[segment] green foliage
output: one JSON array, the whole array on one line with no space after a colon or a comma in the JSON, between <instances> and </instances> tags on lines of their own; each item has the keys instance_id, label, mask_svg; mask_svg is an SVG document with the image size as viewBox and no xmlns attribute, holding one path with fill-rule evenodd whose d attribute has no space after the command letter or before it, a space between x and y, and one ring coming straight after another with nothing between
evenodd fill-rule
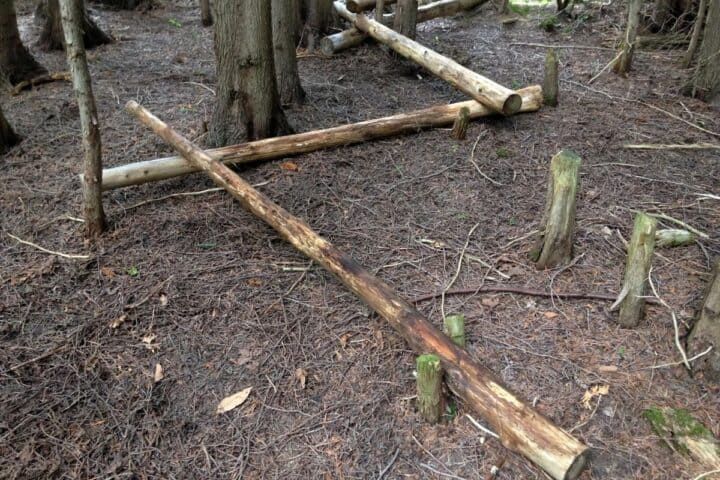
<instances>
[{"instance_id":1,"label":"green foliage","mask_svg":"<svg viewBox=\"0 0 720 480\"><path fill-rule=\"evenodd\" d=\"M173 18L172 18L168 20L169 25L174 26L172 27L180 28L182 27L182 23L177 20Z\"/></svg>"},{"instance_id":2,"label":"green foliage","mask_svg":"<svg viewBox=\"0 0 720 480\"><path fill-rule=\"evenodd\" d=\"M130 276L133 277L137 277L139 274L139 269L135 266L130 266L130 267L126 269L126 273Z\"/></svg>"},{"instance_id":3,"label":"green foliage","mask_svg":"<svg viewBox=\"0 0 720 480\"><path fill-rule=\"evenodd\" d=\"M556 30L560 25L560 21L556 15L549 15L542 18L539 23L539 27L547 32L552 32Z\"/></svg>"},{"instance_id":4,"label":"green foliage","mask_svg":"<svg viewBox=\"0 0 720 480\"><path fill-rule=\"evenodd\" d=\"M457 405L453 402L451 401L450 400L446 406L446 412L444 413L444 417L446 417L448 421L452 421L457 415L458 414L458 410Z\"/></svg>"},{"instance_id":5,"label":"green foliage","mask_svg":"<svg viewBox=\"0 0 720 480\"><path fill-rule=\"evenodd\" d=\"M502 147L500 147L496 149L496 154L498 158L506 158L510 157L511 153L509 149Z\"/></svg>"}]
</instances>

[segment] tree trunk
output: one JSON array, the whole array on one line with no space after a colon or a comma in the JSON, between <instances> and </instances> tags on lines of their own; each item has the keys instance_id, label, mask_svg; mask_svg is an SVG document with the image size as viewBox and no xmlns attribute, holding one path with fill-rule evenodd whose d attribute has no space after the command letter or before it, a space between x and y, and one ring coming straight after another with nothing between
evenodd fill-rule
<instances>
[{"instance_id":1,"label":"tree trunk","mask_svg":"<svg viewBox=\"0 0 720 480\"><path fill-rule=\"evenodd\" d=\"M367 10L371 10L375 8L378 0L347 0L346 5L349 11L353 13L361 13ZM395 4L397 0L384 0L384 5Z\"/></svg>"},{"instance_id":2,"label":"tree trunk","mask_svg":"<svg viewBox=\"0 0 720 480\"><path fill-rule=\"evenodd\" d=\"M82 0L60 0L60 12L66 47L67 59L73 79L73 86L79 107L84 153L84 173L83 192L85 231L87 237L92 239L98 236L105 228L105 218L102 203L102 169L101 146L98 117L83 41L83 31L81 26L85 15Z\"/></svg>"},{"instance_id":3,"label":"tree trunk","mask_svg":"<svg viewBox=\"0 0 720 480\"><path fill-rule=\"evenodd\" d=\"M114 9L127 10L134 10L145 11L153 9L157 6L155 0L91 0L95 3L101 4Z\"/></svg>"},{"instance_id":4,"label":"tree trunk","mask_svg":"<svg viewBox=\"0 0 720 480\"><path fill-rule=\"evenodd\" d=\"M709 102L714 99L720 90L720 0L710 0L707 16L707 20L704 31L702 44L699 51L697 68L692 81L692 86L689 92L692 96Z\"/></svg>"},{"instance_id":5,"label":"tree trunk","mask_svg":"<svg viewBox=\"0 0 720 480\"><path fill-rule=\"evenodd\" d=\"M201 13L201 25L208 27L213 25L213 18L210 4L210 0L199 0Z\"/></svg>"},{"instance_id":6,"label":"tree trunk","mask_svg":"<svg viewBox=\"0 0 720 480\"><path fill-rule=\"evenodd\" d=\"M635 47L639 20L639 16L642 0L628 0L628 17L625 36L621 43L621 50L618 57L613 66L614 73L624 75L630 70Z\"/></svg>"},{"instance_id":7,"label":"tree trunk","mask_svg":"<svg viewBox=\"0 0 720 480\"><path fill-rule=\"evenodd\" d=\"M690 43L683 59L683 68L689 68L691 64L699 43L705 20L705 15L707 11L707 0L699 0L698 14L694 23L691 36Z\"/></svg>"},{"instance_id":8,"label":"tree trunk","mask_svg":"<svg viewBox=\"0 0 720 480\"><path fill-rule=\"evenodd\" d=\"M37 76L47 73L46 69L42 67L22 44L17 26L17 20L13 0L0 0L0 76L4 77L13 85L25 80L29 80Z\"/></svg>"},{"instance_id":9,"label":"tree trunk","mask_svg":"<svg viewBox=\"0 0 720 480\"><path fill-rule=\"evenodd\" d=\"M0 154L4 153L8 149L18 143L20 139L15 133L3 113L1 105L0 108Z\"/></svg>"},{"instance_id":10,"label":"tree trunk","mask_svg":"<svg viewBox=\"0 0 720 480\"><path fill-rule=\"evenodd\" d=\"M394 30L402 35L412 39L416 38L416 29L418 6L418 0L398 0L395 12Z\"/></svg>"},{"instance_id":11,"label":"tree trunk","mask_svg":"<svg viewBox=\"0 0 720 480\"><path fill-rule=\"evenodd\" d=\"M720 384L720 258L716 263L694 325L688 337L688 354L694 356L712 347L711 351L693 363L693 372L698 373L702 372L706 379Z\"/></svg>"},{"instance_id":12,"label":"tree trunk","mask_svg":"<svg viewBox=\"0 0 720 480\"><path fill-rule=\"evenodd\" d=\"M547 52L544 66L543 93L545 105L553 106L554 107L558 105L559 79L559 61L555 49L551 48Z\"/></svg>"},{"instance_id":13,"label":"tree trunk","mask_svg":"<svg viewBox=\"0 0 720 480\"><path fill-rule=\"evenodd\" d=\"M308 51L312 52L319 48L320 40L328 31L328 27L330 23L332 10L332 0L305 0L307 3L306 28L306 43Z\"/></svg>"},{"instance_id":14,"label":"tree trunk","mask_svg":"<svg viewBox=\"0 0 720 480\"><path fill-rule=\"evenodd\" d=\"M41 16L43 23L42 29L37 43L40 48L45 51L56 50L62 50L64 46L63 30L59 4L59 0L40 0L36 14ZM91 18L85 9L84 2L81 3L81 17L79 20L85 49L91 49L100 45L112 43L113 38L101 30Z\"/></svg>"},{"instance_id":15,"label":"tree trunk","mask_svg":"<svg viewBox=\"0 0 720 480\"><path fill-rule=\"evenodd\" d=\"M247 210L267 223L295 248L325 268L390 324L410 345L417 353L433 353L439 357L446 372L449 385L469 406L480 414L498 434L504 446L527 457L556 480L575 480L585 468L589 451L587 447L534 410L509 390L486 368L481 365L465 350L457 346L425 317L383 281L374 276L351 257L314 232L309 225L277 205L226 166L211 157L132 100L126 108L186 158L193 166L206 172L213 181L234 196Z\"/></svg>"},{"instance_id":16,"label":"tree trunk","mask_svg":"<svg viewBox=\"0 0 720 480\"><path fill-rule=\"evenodd\" d=\"M304 102L305 93L301 85L297 64L296 45L294 39L295 33L295 18L298 0L272 0L272 21L274 60L278 90L282 104L299 104Z\"/></svg>"},{"instance_id":17,"label":"tree trunk","mask_svg":"<svg viewBox=\"0 0 720 480\"><path fill-rule=\"evenodd\" d=\"M216 104L210 128L209 144L216 147L270 137L289 132L290 128L281 107L276 81L273 50L271 18L271 4L266 0L217 0L215 7L215 49L218 77Z\"/></svg>"},{"instance_id":18,"label":"tree trunk","mask_svg":"<svg viewBox=\"0 0 720 480\"><path fill-rule=\"evenodd\" d=\"M210 150L213 157L224 163L235 164L274 159L315 151L321 149L349 145L371 140L420 131L424 128L445 126L453 123L462 108L469 108L469 119L475 119L491 115L493 111L473 100L453 104L433 107L402 114L320 130L273 138ZM181 176L197 171L181 157L168 157L125 165L105 170L103 174L103 189L108 190ZM517 91L522 97L522 112L538 111L542 104L542 93L539 86L533 86Z\"/></svg>"}]
</instances>

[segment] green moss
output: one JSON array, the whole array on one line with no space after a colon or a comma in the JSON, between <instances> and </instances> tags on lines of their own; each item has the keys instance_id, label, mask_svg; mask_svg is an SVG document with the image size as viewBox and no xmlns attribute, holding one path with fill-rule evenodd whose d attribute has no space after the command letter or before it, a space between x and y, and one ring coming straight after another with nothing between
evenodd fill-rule
<instances>
[{"instance_id":1,"label":"green moss","mask_svg":"<svg viewBox=\"0 0 720 480\"><path fill-rule=\"evenodd\" d=\"M658 407L652 407L643 411L643 415L648 421L651 425L651 427L655 433L661 436L665 436L668 432L668 424L662 409Z\"/></svg>"},{"instance_id":2,"label":"green moss","mask_svg":"<svg viewBox=\"0 0 720 480\"><path fill-rule=\"evenodd\" d=\"M669 409L673 417L674 433L677 435L696 437L712 437L712 432L709 430L692 416L688 410L684 409Z\"/></svg>"}]
</instances>

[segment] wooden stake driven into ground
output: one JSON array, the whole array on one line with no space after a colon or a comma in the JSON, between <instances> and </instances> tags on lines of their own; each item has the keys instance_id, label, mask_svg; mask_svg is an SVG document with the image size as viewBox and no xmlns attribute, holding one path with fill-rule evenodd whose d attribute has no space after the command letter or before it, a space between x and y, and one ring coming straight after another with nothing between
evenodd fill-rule
<instances>
[{"instance_id":1,"label":"wooden stake driven into ground","mask_svg":"<svg viewBox=\"0 0 720 480\"><path fill-rule=\"evenodd\" d=\"M493 114L494 112L475 101L471 100L447 105L438 106L407 113L360 122L332 128L266 139L207 151L214 158L224 163L240 164L254 161L275 159L315 151L321 149L353 144L375 139L416 132L424 128L446 126L452 124L462 108L468 108L469 119L475 119ZM102 185L105 191L170 178L191 173L199 170L181 157L166 157L103 170ZM531 86L517 91L522 97L522 112L538 111L542 104L542 93L539 86Z\"/></svg>"},{"instance_id":2,"label":"wooden stake driven into ground","mask_svg":"<svg viewBox=\"0 0 720 480\"><path fill-rule=\"evenodd\" d=\"M271 226L294 247L332 273L368 305L391 324L402 337L419 353L434 353L439 357L455 392L490 424L506 447L525 456L557 480L576 479L587 462L588 448L524 403L500 383L490 371L480 365L463 349L457 346L388 285L371 274L354 260L317 234L303 221L293 216L254 188L226 166L214 159L135 102L131 101L126 107L139 121L150 128L186 158L193 166L206 172L215 183L224 188L248 210Z\"/></svg>"},{"instance_id":3,"label":"wooden stake driven into ground","mask_svg":"<svg viewBox=\"0 0 720 480\"><path fill-rule=\"evenodd\" d=\"M497 112L510 115L519 111L522 105L522 99L517 93L503 86L412 40L396 32L382 24L363 15L356 15L348 11L342 3L336 1L334 5L337 12L343 17L352 22L357 29L368 34L376 40L388 46L399 54L417 63L471 97Z\"/></svg>"}]
</instances>

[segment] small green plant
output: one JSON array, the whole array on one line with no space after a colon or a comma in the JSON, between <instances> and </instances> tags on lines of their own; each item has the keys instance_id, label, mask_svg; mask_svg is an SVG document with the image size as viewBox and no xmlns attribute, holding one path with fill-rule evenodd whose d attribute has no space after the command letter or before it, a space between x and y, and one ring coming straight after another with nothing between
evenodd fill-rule
<instances>
[{"instance_id":1,"label":"small green plant","mask_svg":"<svg viewBox=\"0 0 720 480\"><path fill-rule=\"evenodd\" d=\"M127 274L132 277L137 277L139 274L139 270L136 266L132 266L128 268L127 267L126 272Z\"/></svg>"},{"instance_id":2,"label":"small green plant","mask_svg":"<svg viewBox=\"0 0 720 480\"><path fill-rule=\"evenodd\" d=\"M214 248L216 247L216 243L212 242L206 242L198 244L198 247L205 250L209 250Z\"/></svg>"},{"instance_id":3,"label":"small green plant","mask_svg":"<svg viewBox=\"0 0 720 480\"><path fill-rule=\"evenodd\" d=\"M174 26L172 27L180 28L182 27L182 23L177 20L173 18L172 18L168 20L169 25Z\"/></svg>"},{"instance_id":4,"label":"small green plant","mask_svg":"<svg viewBox=\"0 0 720 480\"><path fill-rule=\"evenodd\" d=\"M559 18L555 15L550 15L541 19L539 23L539 27L547 32L553 32L559 27L560 23Z\"/></svg>"},{"instance_id":5,"label":"small green plant","mask_svg":"<svg viewBox=\"0 0 720 480\"><path fill-rule=\"evenodd\" d=\"M515 90L519 89L523 87L523 83L516 79L513 79L510 84L511 89Z\"/></svg>"},{"instance_id":6,"label":"small green plant","mask_svg":"<svg viewBox=\"0 0 720 480\"><path fill-rule=\"evenodd\" d=\"M496 154L498 158L506 158L510 157L511 152L507 148L501 147L500 147L496 149Z\"/></svg>"},{"instance_id":7,"label":"small green plant","mask_svg":"<svg viewBox=\"0 0 720 480\"><path fill-rule=\"evenodd\" d=\"M514 217L510 217L508 220L509 224L513 226L517 225L518 224L518 220Z\"/></svg>"},{"instance_id":8,"label":"small green plant","mask_svg":"<svg viewBox=\"0 0 720 480\"><path fill-rule=\"evenodd\" d=\"M469 214L466 212L458 212L456 215L456 219L461 220L466 220L469 218Z\"/></svg>"},{"instance_id":9,"label":"small green plant","mask_svg":"<svg viewBox=\"0 0 720 480\"><path fill-rule=\"evenodd\" d=\"M509 2L509 7L511 11L517 14L522 16L526 16L530 13L531 9L530 5L525 4L521 5L516 5L512 3L514 2Z\"/></svg>"},{"instance_id":10,"label":"small green plant","mask_svg":"<svg viewBox=\"0 0 720 480\"><path fill-rule=\"evenodd\" d=\"M452 421L457 415L458 411L457 406L454 402L450 401L447 405L446 407L446 411L444 415L448 420L448 421Z\"/></svg>"},{"instance_id":11,"label":"small green plant","mask_svg":"<svg viewBox=\"0 0 720 480\"><path fill-rule=\"evenodd\" d=\"M620 346L618 350L618 355L620 359L624 359L626 351L624 346Z\"/></svg>"}]
</instances>

